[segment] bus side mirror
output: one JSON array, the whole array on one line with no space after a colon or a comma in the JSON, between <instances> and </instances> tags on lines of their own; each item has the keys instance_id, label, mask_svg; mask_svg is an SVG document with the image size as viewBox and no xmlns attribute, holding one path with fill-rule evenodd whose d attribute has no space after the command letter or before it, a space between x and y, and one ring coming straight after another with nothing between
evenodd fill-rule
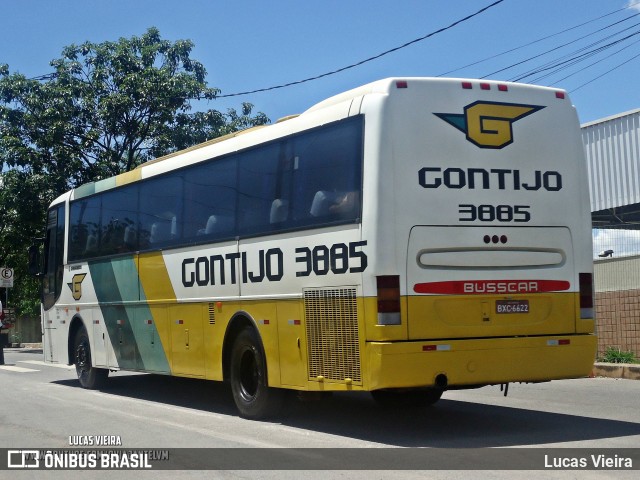
<instances>
[{"instance_id":1,"label":"bus side mirror","mask_svg":"<svg viewBox=\"0 0 640 480\"><path fill-rule=\"evenodd\" d=\"M29 275L37 277L42 277L43 273L41 267L40 245L31 245L28 250L28 271Z\"/></svg>"}]
</instances>

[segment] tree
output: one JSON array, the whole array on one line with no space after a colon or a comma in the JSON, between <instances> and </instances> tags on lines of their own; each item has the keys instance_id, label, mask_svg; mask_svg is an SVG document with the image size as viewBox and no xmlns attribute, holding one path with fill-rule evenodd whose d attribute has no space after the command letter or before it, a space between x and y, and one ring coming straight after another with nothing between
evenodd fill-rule
<instances>
[{"instance_id":1,"label":"tree","mask_svg":"<svg viewBox=\"0 0 640 480\"><path fill-rule=\"evenodd\" d=\"M122 38L114 42L86 43L64 47L61 58L51 61L52 73L38 78L28 78L18 73L10 73L8 65L0 65L0 160L2 164L3 193L0 197L0 211L13 213L0 221L0 260L26 263L25 252L31 237L43 231L46 206L56 196L81 184L125 172L148 160L236 130L268 123L269 119L262 112L252 116L253 105L244 102L240 111L231 108L225 113L214 110L191 112L195 100L214 100L220 90L207 86L205 66L190 57L194 44L187 40L169 41L161 39L157 28L150 28L140 37ZM16 203L16 192L20 192L20 202Z\"/></svg>"},{"instance_id":2,"label":"tree","mask_svg":"<svg viewBox=\"0 0 640 480\"><path fill-rule=\"evenodd\" d=\"M38 285L27 273L26 250L35 235L42 231L44 225L46 208L53 193L46 176L38 174L31 175L19 170L11 170L3 174L0 178L0 267L6 266L14 268L14 285L10 297L10 305L21 315L37 316L39 312L39 304Z\"/></svg>"}]
</instances>

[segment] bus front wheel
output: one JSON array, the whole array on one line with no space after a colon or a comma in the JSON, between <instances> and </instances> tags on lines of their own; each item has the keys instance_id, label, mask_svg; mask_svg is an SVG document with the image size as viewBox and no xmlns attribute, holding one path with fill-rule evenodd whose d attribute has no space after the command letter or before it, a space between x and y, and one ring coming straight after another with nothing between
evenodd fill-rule
<instances>
[{"instance_id":1,"label":"bus front wheel","mask_svg":"<svg viewBox=\"0 0 640 480\"><path fill-rule=\"evenodd\" d=\"M285 390L267 387L267 369L261 343L256 331L252 328L248 327L240 332L233 345L231 356L230 375L231 387L235 403L242 417L253 419L260 419L275 416L282 408L285 396Z\"/></svg>"},{"instance_id":2,"label":"bus front wheel","mask_svg":"<svg viewBox=\"0 0 640 480\"><path fill-rule=\"evenodd\" d=\"M80 385L86 389L100 389L104 384L108 376L109 370L100 368L92 367L91 352L88 334L84 326L76 333L74 344L74 360L77 374Z\"/></svg>"}]
</instances>

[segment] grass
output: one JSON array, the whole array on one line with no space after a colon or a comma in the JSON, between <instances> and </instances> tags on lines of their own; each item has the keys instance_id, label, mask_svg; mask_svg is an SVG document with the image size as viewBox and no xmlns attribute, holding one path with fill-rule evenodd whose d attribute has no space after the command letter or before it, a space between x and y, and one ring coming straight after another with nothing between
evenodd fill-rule
<instances>
[{"instance_id":1,"label":"grass","mask_svg":"<svg viewBox=\"0 0 640 480\"><path fill-rule=\"evenodd\" d=\"M623 351L619 348L610 346L606 350L603 355L599 360L603 362L609 363L628 364L639 363L635 356L634 352L628 351Z\"/></svg>"}]
</instances>

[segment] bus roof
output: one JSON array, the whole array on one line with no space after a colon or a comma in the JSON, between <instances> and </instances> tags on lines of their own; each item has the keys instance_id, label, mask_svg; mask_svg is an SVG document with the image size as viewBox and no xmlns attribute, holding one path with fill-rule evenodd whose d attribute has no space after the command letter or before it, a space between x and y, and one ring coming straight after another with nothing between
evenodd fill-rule
<instances>
[{"instance_id":1,"label":"bus roof","mask_svg":"<svg viewBox=\"0 0 640 480\"><path fill-rule=\"evenodd\" d=\"M72 198L76 199L146 178L167 171L218 156L248 148L256 144L275 140L283 136L315 126L345 118L355 111L350 107L355 99L374 94L381 95L390 95L397 89L411 88L411 83L449 83L452 87L477 80L455 78L406 77L389 77L347 91L326 99L312 106L300 115L294 115L281 119L274 124L258 126L228 134L158 158L144 163L132 170L119 175L81 186L72 191ZM507 85L519 88L543 89L548 87L541 87L488 80L481 83ZM181 157L179 162L165 162L176 158ZM56 203L63 199L59 198Z\"/></svg>"}]
</instances>

